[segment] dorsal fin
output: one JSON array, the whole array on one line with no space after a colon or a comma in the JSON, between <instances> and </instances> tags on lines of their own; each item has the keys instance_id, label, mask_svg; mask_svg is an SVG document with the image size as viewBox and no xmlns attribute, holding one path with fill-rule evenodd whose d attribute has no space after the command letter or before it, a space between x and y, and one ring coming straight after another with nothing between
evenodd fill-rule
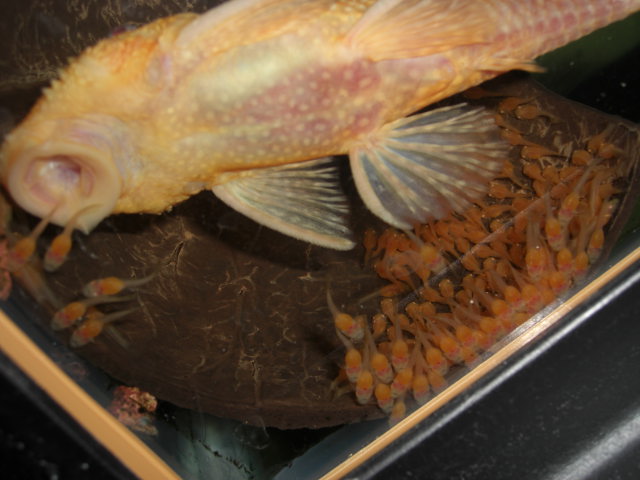
<instances>
[{"instance_id":1,"label":"dorsal fin","mask_svg":"<svg viewBox=\"0 0 640 480\"><path fill-rule=\"evenodd\" d=\"M202 51L209 55L241 45L245 45L274 37L306 20L315 18L327 8L327 0L237 0L225 3L204 13L183 29L178 36L174 45L178 49L184 49L190 51Z\"/></svg>"},{"instance_id":2,"label":"dorsal fin","mask_svg":"<svg viewBox=\"0 0 640 480\"><path fill-rule=\"evenodd\" d=\"M355 25L347 37L347 42L372 60L377 61L391 59L418 57L431 55L460 46L485 43L491 41L493 24L487 20L485 2L477 0L378 0Z\"/></svg>"}]
</instances>

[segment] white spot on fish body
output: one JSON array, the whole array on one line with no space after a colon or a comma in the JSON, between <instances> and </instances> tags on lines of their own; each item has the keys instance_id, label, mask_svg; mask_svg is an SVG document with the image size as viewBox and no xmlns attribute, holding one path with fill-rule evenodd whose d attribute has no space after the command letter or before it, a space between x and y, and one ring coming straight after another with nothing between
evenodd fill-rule
<instances>
[{"instance_id":1,"label":"white spot on fish body","mask_svg":"<svg viewBox=\"0 0 640 480\"><path fill-rule=\"evenodd\" d=\"M358 83L358 87L361 89L365 89L373 84L373 79L370 77L363 77Z\"/></svg>"},{"instance_id":2,"label":"white spot on fish body","mask_svg":"<svg viewBox=\"0 0 640 480\"><path fill-rule=\"evenodd\" d=\"M360 118L359 118L357 122L357 126L362 128L366 127L370 125L371 121L368 117L364 116Z\"/></svg>"},{"instance_id":3,"label":"white spot on fish body","mask_svg":"<svg viewBox=\"0 0 640 480\"><path fill-rule=\"evenodd\" d=\"M328 127L326 123L320 121L316 123L315 124L313 129L318 132L322 132L327 131Z\"/></svg>"}]
</instances>

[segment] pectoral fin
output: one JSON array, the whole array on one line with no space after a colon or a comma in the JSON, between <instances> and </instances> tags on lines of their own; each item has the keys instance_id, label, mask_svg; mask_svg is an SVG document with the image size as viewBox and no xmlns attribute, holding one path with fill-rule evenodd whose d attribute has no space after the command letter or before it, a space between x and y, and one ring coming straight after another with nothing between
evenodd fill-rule
<instances>
[{"instance_id":1,"label":"pectoral fin","mask_svg":"<svg viewBox=\"0 0 640 480\"><path fill-rule=\"evenodd\" d=\"M206 12L181 31L175 43L180 46L190 44L197 40L201 40L217 29L233 23L240 24L258 13L267 9L272 9L277 6L287 2L280 0L237 0L234 2L226 2Z\"/></svg>"},{"instance_id":2,"label":"pectoral fin","mask_svg":"<svg viewBox=\"0 0 640 480\"><path fill-rule=\"evenodd\" d=\"M217 53L231 48L263 41L278 35L293 23L315 18L322 14L326 8L324 4L315 0L237 0L226 2L204 13L182 29L175 42L174 47L179 51L188 52L190 57L204 55L209 58Z\"/></svg>"},{"instance_id":3,"label":"pectoral fin","mask_svg":"<svg viewBox=\"0 0 640 480\"><path fill-rule=\"evenodd\" d=\"M212 188L213 192L229 206L257 222L282 233L315 244L341 250L347 250L355 246L345 217L348 212L347 199L341 191L338 182L337 170L331 158L322 158L302 163L252 170L243 175Z\"/></svg>"},{"instance_id":4,"label":"pectoral fin","mask_svg":"<svg viewBox=\"0 0 640 480\"><path fill-rule=\"evenodd\" d=\"M370 210L391 225L403 229L411 228L415 223L423 223L434 218L441 218L452 210L461 211L487 191L489 180L501 169L506 157L506 144L500 139L499 130L490 114L481 108L472 108L464 104L441 108L395 121L383 127L352 148L349 153L352 171L359 193Z\"/></svg>"}]
</instances>

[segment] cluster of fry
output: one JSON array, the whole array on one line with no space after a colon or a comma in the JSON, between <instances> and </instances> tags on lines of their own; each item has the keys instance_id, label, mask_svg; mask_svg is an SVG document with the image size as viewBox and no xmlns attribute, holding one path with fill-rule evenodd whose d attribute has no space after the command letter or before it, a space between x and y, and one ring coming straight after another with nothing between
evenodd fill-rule
<instances>
[{"instance_id":1,"label":"cluster of fry","mask_svg":"<svg viewBox=\"0 0 640 480\"><path fill-rule=\"evenodd\" d=\"M51 321L51 329L56 330L61 330L73 327L69 342L72 347L77 348L88 344L101 334L107 325L132 313L136 308L121 310L106 314L97 308L97 306L112 303L128 302L135 299L135 295L123 296L116 296L124 290L141 285L149 281L153 277L149 276L144 278L125 280L115 277L107 277L94 280L85 285L82 291L84 298L70 302L54 314ZM124 343L121 339L119 343Z\"/></svg>"},{"instance_id":2,"label":"cluster of fry","mask_svg":"<svg viewBox=\"0 0 640 480\"><path fill-rule=\"evenodd\" d=\"M126 316L133 312L135 308L106 314L98 309L98 305L131 301L135 296L115 296L124 290L137 287L150 281L154 275L137 279L123 279L116 277L99 278L88 283L82 290L84 298L69 303L55 313L51 322L52 329L59 330L74 328L70 338L70 345L75 348L83 346L93 341L109 324ZM6 271L16 275L27 272L29 265L40 265L37 256L37 242L49 224L52 217L58 207L57 206L37 224L29 234L16 240L10 248L6 257ZM46 272L55 272L66 262L72 247L72 235L79 217L95 206L91 206L78 211L60 233L49 244L41 260L41 266ZM33 281L33 277L23 276L24 281ZM116 338L122 345L126 344L122 338ZM40 284L37 288L46 290L46 286ZM117 337L115 330L110 331Z\"/></svg>"},{"instance_id":3,"label":"cluster of fry","mask_svg":"<svg viewBox=\"0 0 640 480\"><path fill-rule=\"evenodd\" d=\"M604 229L618 205L616 182L624 174L617 168L620 151L606 140L608 129L566 157L525 139L522 133L506 124L505 117L524 112L532 118L544 115L531 100L510 97L501 102L497 122L503 129L504 137L521 152L518 162L506 161L503 172L492 182L487 196L462 213L415 227L413 231L386 230L380 234L370 229L364 235L365 263L372 265L378 275L390 282L378 291L380 311L369 320L364 316L352 316L339 310L328 297L337 333L346 350L340 378L349 384L360 404L376 403L395 422L405 416L408 398L420 404L447 386L447 374L453 367L473 364L480 354L580 281L602 251L605 236Z\"/></svg>"}]
</instances>

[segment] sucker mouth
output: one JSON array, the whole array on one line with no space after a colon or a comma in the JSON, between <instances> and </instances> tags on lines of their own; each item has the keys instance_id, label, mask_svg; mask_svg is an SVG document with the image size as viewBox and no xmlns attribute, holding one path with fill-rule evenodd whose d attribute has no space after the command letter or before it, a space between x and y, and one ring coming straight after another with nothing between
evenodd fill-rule
<instances>
[{"instance_id":1,"label":"sucker mouth","mask_svg":"<svg viewBox=\"0 0 640 480\"><path fill-rule=\"evenodd\" d=\"M91 194L94 184L94 175L77 157L66 155L55 155L47 157L34 159L30 164L24 178L25 186L30 189L31 193L44 202L50 204L61 201L66 197L72 196L87 197Z\"/></svg>"},{"instance_id":2,"label":"sucker mouth","mask_svg":"<svg viewBox=\"0 0 640 480\"><path fill-rule=\"evenodd\" d=\"M118 163L129 158L130 141L126 125L114 118L101 115L88 115L70 118L60 118L50 119L36 115L27 119L9 134L0 148L0 173L1 179L16 204L31 214L43 218L50 216L50 223L65 227L73 218L77 229L87 233L106 217L115 211L125 183L125 177Z\"/></svg>"},{"instance_id":3,"label":"sucker mouth","mask_svg":"<svg viewBox=\"0 0 640 480\"><path fill-rule=\"evenodd\" d=\"M64 227L79 211L91 206L95 206L77 219L77 228L85 232L89 231L104 218L113 212L122 189L122 180L109 152L69 142L50 143L27 150L16 156L10 167L6 182L9 192L18 205L33 214L42 218L50 214L51 210L56 207L50 222Z\"/></svg>"}]
</instances>

